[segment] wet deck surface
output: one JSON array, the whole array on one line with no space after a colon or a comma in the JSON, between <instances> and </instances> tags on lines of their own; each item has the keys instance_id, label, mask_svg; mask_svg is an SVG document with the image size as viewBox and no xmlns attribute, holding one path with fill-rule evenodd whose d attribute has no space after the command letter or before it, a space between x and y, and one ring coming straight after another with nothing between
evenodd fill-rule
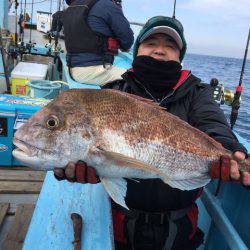
<instances>
[{"instance_id":1,"label":"wet deck surface","mask_svg":"<svg viewBox=\"0 0 250 250\"><path fill-rule=\"evenodd\" d=\"M1 166L0 171L0 250L14 250L22 249L23 242L25 238L36 203L39 194L45 177L45 172L32 171L24 168L2 168Z\"/></svg>"}]
</instances>

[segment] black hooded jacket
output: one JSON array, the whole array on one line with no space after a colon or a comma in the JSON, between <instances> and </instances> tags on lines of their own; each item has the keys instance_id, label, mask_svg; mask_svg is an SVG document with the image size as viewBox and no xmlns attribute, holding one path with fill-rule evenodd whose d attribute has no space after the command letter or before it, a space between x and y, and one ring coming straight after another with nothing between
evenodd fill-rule
<instances>
[{"instance_id":1,"label":"black hooded jacket","mask_svg":"<svg viewBox=\"0 0 250 250\"><path fill-rule=\"evenodd\" d=\"M223 112L218 105L213 99L211 94L212 92L210 85L202 83L200 79L193 75L188 71L182 71L181 77L174 90L166 96L156 100L146 88L135 77L133 72L128 71L121 76L124 79L106 84L103 88L111 88L116 89L153 100L159 103L159 105L165 107L167 111L177 116L191 125L207 134L219 142L226 148L233 152L240 151L247 154L247 150L239 143L236 137L231 130L227 122ZM160 212L181 209L189 206L199 197L200 189L188 191L183 191L172 188L159 179L149 179L138 182L128 179L128 188L126 198L126 202L129 208L151 212Z\"/></svg>"}]
</instances>

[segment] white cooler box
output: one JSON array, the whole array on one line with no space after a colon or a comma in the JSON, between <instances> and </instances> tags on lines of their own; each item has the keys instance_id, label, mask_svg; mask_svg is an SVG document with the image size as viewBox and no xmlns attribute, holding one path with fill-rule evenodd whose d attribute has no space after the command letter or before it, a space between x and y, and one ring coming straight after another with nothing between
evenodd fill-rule
<instances>
[{"instance_id":1,"label":"white cooler box","mask_svg":"<svg viewBox=\"0 0 250 250\"><path fill-rule=\"evenodd\" d=\"M27 95L27 94L29 90L29 86L26 85L26 83L32 80L42 80L46 79L46 77L48 69L48 65L36 63L24 62L19 62L13 70L11 74L12 82L12 94L15 95Z\"/></svg>"}]
</instances>

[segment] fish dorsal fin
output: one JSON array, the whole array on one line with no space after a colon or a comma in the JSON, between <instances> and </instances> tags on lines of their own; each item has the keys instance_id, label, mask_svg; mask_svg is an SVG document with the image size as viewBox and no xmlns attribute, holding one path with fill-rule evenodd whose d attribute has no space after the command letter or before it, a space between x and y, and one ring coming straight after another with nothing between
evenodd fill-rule
<instances>
[{"instance_id":1,"label":"fish dorsal fin","mask_svg":"<svg viewBox=\"0 0 250 250\"><path fill-rule=\"evenodd\" d=\"M112 199L118 204L127 209L129 209L128 208L125 202L125 198L127 190L127 181L122 178L109 178L111 179L105 178L100 178L101 182L104 186L106 190Z\"/></svg>"},{"instance_id":2,"label":"fish dorsal fin","mask_svg":"<svg viewBox=\"0 0 250 250\"><path fill-rule=\"evenodd\" d=\"M149 99L142 97L132 94L126 93L127 92L122 92L118 90L114 89L108 89L110 90L106 90L104 91L114 92L112 93L117 93L122 96L125 96L126 97L135 99L144 103L150 105L150 106L160 110L165 110L167 109L163 107L158 105L157 103L150 99Z\"/></svg>"}]
</instances>

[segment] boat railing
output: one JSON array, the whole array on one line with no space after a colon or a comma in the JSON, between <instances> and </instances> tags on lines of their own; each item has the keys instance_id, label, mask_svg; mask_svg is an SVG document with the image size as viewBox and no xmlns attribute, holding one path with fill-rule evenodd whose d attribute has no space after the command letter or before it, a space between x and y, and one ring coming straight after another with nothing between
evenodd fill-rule
<instances>
[{"instance_id":1,"label":"boat railing","mask_svg":"<svg viewBox=\"0 0 250 250\"><path fill-rule=\"evenodd\" d=\"M221 249L219 250L233 249L242 250L249 249L250 245L249 230L249 208L250 200L249 189L244 187L238 183L220 183L220 188L218 188L219 182L217 181L212 181L205 189L198 203L200 213L199 218L199 226L205 233L205 245L198 249L200 250L205 249ZM239 141L246 147L249 153L250 147L250 143L236 133L235 133Z\"/></svg>"},{"instance_id":2,"label":"boat railing","mask_svg":"<svg viewBox=\"0 0 250 250\"><path fill-rule=\"evenodd\" d=\"M224 237L230 249L247 250L249 249L244 242L230 221L222 208L219 200L206 188L205 188L202 195L201 200L206 210L210 216L214 224Z\"/></svg>"}]
</instances>

